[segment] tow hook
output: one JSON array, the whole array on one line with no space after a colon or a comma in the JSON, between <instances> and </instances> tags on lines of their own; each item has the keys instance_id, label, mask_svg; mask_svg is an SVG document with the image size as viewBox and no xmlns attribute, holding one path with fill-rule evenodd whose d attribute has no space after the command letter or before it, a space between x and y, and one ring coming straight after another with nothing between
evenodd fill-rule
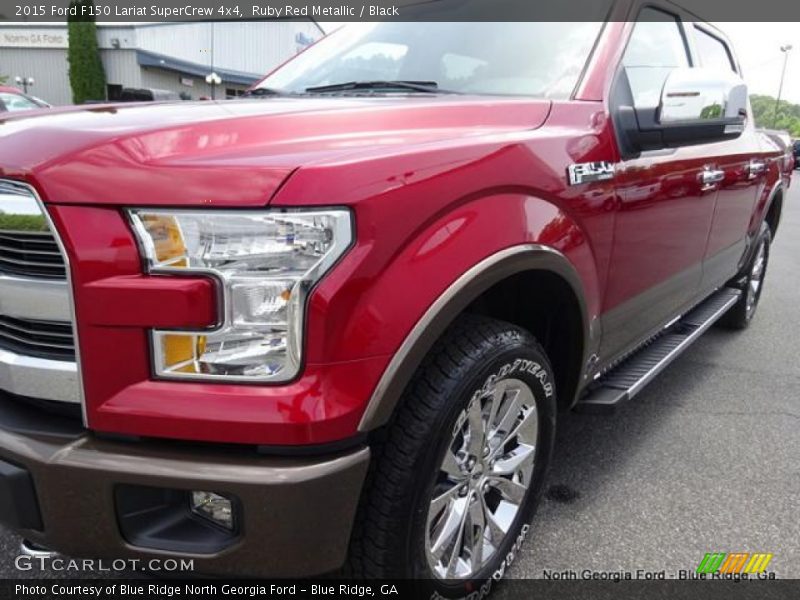
<instances>
[{"instance_id":1,"label":"tow hook","mask_svg":"<svg viewBox=\"0 0 800 600\"><path fill-rule=\"evenodd\" d=\"M20 550L22 554L30 557L47 559L52 558L58 555L58 553L45 548L23 538L20 545Z\"/></svg>"}]
</instances>

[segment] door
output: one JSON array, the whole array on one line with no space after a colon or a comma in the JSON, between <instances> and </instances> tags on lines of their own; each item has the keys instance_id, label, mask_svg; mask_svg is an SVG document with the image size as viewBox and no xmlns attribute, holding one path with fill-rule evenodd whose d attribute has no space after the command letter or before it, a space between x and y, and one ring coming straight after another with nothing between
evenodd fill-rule
<instances>
[{"instance_id":1,"label":"door","mask_svg":"<svg viewBox=\"0 0 800 600\"><path fill-rule=\"evenodd\" d=\"M715 158L708 153L708 146L693 146L654 152L645 152L635 158L624 160L617 167L616 183L620 202L616 215L614 241L606 294L600 362L604 363L613 359L662 327L674 316L696 301L702 280L702 265L714 212L718 185L702 174L716 171ZM646 6L639 14L624 54L612 97L622 94L639 109L655 110L659 103L664 82L673 68L693 65L683 24L676 14Z\"/></svg>"},{"instance_id":2,"label":"door","mask_svg":"<svg viewBox=\"0 0 800 600\"><path fill-rule=\"evenodd\" d=\"M766 159L762 154L751 112L744 133L737 139L706 146L709 153L716 156L716 167L723 176L716 199L713 219L704 259L703 290L709 291L723 284L738 272L739 262L745 251L747 231L757 199L766 184ZM727 42L719 32L703 24L695 24L692 28L697 56L703 67L738 73L738 66Z\"/></svg>"}]
</instances>

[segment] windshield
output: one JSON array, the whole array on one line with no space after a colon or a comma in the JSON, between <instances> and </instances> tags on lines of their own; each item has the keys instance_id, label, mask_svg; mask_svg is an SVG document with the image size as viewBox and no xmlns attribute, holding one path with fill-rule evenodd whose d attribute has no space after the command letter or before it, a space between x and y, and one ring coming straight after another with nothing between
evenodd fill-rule
<instances>
[{"instance_id":1,"label":"windshield","mask_svg":"<svg viewBox=\"0 0 800 600\"><path fill-rule=\"evenodd\" d=\"M396 81L432 82L440 89L470 94L519 95L563 99L571 95L601 27L599 22L474 22L396 23L396 22L345 25L266 78L257 87L287 93L303 93L309 88L353 82Z\"/></svg>"}]
</instances>

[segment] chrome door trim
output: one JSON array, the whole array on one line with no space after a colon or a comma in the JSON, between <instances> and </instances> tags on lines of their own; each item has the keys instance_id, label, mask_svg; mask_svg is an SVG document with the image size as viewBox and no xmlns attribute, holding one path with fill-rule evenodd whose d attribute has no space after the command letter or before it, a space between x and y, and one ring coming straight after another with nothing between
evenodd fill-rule
<instances>
[{"instance_id":1,"label":"chrome door trim","mask_svg":"<svg viewBox=\"0 0 800 600\"><path fill-rule=\"evenodd\" d=\"M699 178L702 185L701 190L704 191L710 191L717 188L717 184L725 180L725 170L706 168L699 174Z\"/></svg>"},{"instance_id":2,"label":"chrome door trim","mask_svg":"<svg viewBox=\"0 0 800 600\"><path fill-rule=\"evenodd\" d=\"M748 179L753 180L757 179L766 172L767 166L765 161L758 160L753 158L748 164Z\"/></svg>"}]
</instances>

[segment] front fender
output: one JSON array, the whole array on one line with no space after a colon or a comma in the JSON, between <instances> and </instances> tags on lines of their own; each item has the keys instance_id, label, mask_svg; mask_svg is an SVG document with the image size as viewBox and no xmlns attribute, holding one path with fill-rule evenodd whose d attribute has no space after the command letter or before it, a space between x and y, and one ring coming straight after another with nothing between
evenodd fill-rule
<instances>
[{"instance_id":1,"label":"front fender","mask_svg":"<svg viewBox=\"0 0 800 600\"><path fill-rule=\"evenodd\" d=\"M765 220L776 198L783 194L788 186L788 180L779 175L775 181L770 181L764 188L759 198L749 224L748 229L748 233L750 240L754 240L760 231L761 225Z\"/></svg>"},{"instance_id":2,"label":"front fender","mask_svg":"<svg viewBox=\"0 0 800 600\"><path fill-rule=\"evenodd\" d=\"M446 329L476 298L499 282L520 272L533 270L554 272L567 281L578 299L581 310L584 340L589 339L589 326L581 283L578 274L563 254L552 248L536 244L524 244L504 249L488 257L467 271L445 290L416 323L392 358L375 388L359 425L359 431L369 431L386 423L393 412L404 390L423 359ZM584 343L584 358L582 362L587 363Z\"/></svg>"},{"instance_id":3,"label":"front fender","mask_svg":"<svg viewBox=\"0 0 800 600\"><path fill-rule=\"evenodd\" d=\"M470 302L499 281L523 270L545 270L553 272L569 283L581 305L586 341L597 337L589 333L599 308L598 276L588 237L578 223L556 205L528 194L515 192L482 196L461 203L412 234L402 246L386 247L381 237L370 235L391 225L377 224L356 214L359 243L310 298L307 337L308 363L325 363L359 360L366 357L385 356L388 363L373 393L359 428L368 430L386 421L411 375L439 335Z\"/></svg>"}]
</instances>

